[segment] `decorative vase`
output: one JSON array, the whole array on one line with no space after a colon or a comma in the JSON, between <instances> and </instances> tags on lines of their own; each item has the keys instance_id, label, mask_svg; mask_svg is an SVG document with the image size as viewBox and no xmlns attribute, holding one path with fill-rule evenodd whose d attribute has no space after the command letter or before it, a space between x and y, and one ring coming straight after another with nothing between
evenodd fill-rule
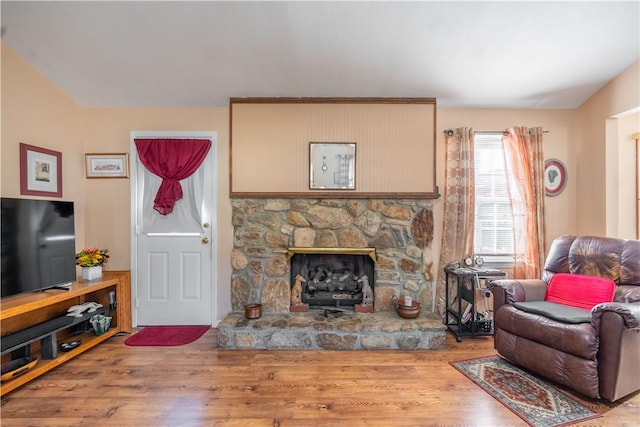
<instances>
[{"instance_id":1,"label":"decorative vase","mask_svg":"<svg viewBox=\"0 0 640 427\"><path fill-rule=\"evenodd\" d=\"M82 267L82 279L92 281L90 280L94 280L102 278L102 266L95 266L91 267Z\"/></svg>"},{"instance_id":2,"label":"decorative vase","mask_svg":"<svg viewBox=\"0 0 640 427\"><path fill-rule=\"evenodd\" d=\"M405 300L403 298L401 303L397 296L393 296L392 301L395 305L397 314L401 317L407 319L414 319L419 317L421 309L421 305L418 301L412 300L410 301L411 305L404 305Z\"/></svg>"}]
</instances>

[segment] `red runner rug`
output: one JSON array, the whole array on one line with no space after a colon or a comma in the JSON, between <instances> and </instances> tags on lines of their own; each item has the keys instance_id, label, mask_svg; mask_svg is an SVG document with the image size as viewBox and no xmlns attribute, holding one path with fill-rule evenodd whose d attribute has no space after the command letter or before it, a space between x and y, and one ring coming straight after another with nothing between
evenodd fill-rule
<instances>
[{"instance_id":1,"label":"red runner rug","mask_svg":"<svg viewBox=\"0 0 640 427\"><path fill-rule=\"evenodd\" d=\"M208 326L147 326L142 329L127 339L124 343L129 346L177 346L190 343L198 339L211 328Z\"/></svg>"},{"instance_id":2,"label":"red runner rug","mask_svg":"<svg viewBox=\"0 0 640 427\"><path fill-rule=\"evenodd\" d=\"M586 421L600 416L563 393L548 384L497 356L453 362L449 363L454 367L489 394L516 414L532 427L557 427Z\"/></svg>"}]
</instances>

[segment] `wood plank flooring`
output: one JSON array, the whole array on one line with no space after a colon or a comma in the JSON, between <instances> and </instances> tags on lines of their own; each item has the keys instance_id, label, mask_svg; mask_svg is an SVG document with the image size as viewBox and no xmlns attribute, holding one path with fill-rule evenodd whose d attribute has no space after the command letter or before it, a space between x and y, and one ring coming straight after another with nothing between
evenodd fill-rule
<instances>
[{"instance_id":1,"label":"wood plank flooring","mask_svg":"<svg viewBox=\"0 0 640 427\"><path fill-rule=\"evenodd\" d=\"M1 423L2 427L21 426L244 426L525 426L522 420L449 365L449 361L466 359L495 354L490 336L464 340L459 343L448 333L446 350L387 351L245 350L216 350L216 333L213 329L195 343L177 347L129 347L123 344L128 335L119 335L2 398ZM640 426L640 394L636 393L614 404L583 399L567 392L603 416L578 426Z\"/></svg>"}]
</instances>

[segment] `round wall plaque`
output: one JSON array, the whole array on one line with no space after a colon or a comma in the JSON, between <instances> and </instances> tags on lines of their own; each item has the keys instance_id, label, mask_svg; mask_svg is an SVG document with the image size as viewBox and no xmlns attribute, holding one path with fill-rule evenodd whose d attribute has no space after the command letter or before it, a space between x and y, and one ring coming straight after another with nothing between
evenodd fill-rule
<instances>
[{"instance_id":1,"label":"round wall plaque","mask_svg":"<svg viewBox=\"0 0 640 427\"><path fill-rule=\"evenodd\" d=\"M565 165L559 159L547 159L545 162L544 178L545 186L545 194L548 196L556 196L564 190L567 182L567 174Z\"/></svg>"}]
</instances>

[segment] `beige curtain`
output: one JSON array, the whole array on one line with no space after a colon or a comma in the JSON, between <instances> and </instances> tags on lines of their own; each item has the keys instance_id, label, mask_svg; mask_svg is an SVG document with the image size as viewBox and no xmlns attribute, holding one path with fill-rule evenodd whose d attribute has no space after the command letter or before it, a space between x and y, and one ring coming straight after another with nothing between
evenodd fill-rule
<instances>
[{"instance_id":1,"label":"beige curtain","mask_svg":"<svg viewBox=\"0 0 640 427\"><path fill-rule=\"evenodd\" d=\"M473 128L464 128L445 131L446 155L446 177L444 196L444 227L439 266L439 278L436 290L436 301L438 301L438 313L443 314L445 310L445 288L444 267L453 261L461 261L464 257L473 256L475 191L474 176Z\"/></svg>"},{"instance_id":2,"label":"beige curtain","mask_svg":"<svg viewBox=\"0 0 640 427\"><path fill-rule=\"evenodd\" d=\"M544 186L543 130L539 127L529 129L525 127L514 127L507 130L503 139L507 169L507 176L513 212L514 230L514 248L516 256L514 267L514 278L541 278L544 256L545 241L544 214L545 197Z\"/></svg>"}]
</instances>

